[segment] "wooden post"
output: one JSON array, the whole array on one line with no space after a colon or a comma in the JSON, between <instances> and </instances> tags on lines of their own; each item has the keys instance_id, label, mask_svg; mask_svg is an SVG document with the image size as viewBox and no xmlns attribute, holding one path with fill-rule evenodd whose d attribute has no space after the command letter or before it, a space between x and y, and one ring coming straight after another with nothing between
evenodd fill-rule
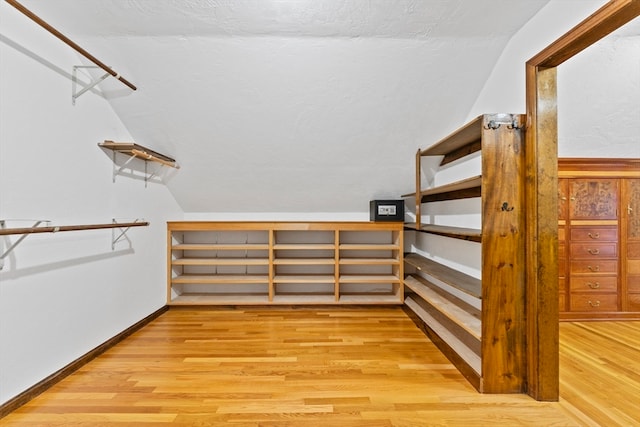
<instances>
[{"instance_id":1,"label":"wooden post","mask_svg":"<svg viewBox=\"0 0 640 427\"><path fill-rule=\"evenodd\" d=\"M528 61L526 65L526 91L527 125L525 152L526 181L525 188L526 209L527 293L527 349L528 393L537 400L555 401L559 399L558 288L558 266L557 262L558 242L557 219L557 82L556 67L618 28L640 15L640 0L612 0Z\"/></svg>"}]
</instances>

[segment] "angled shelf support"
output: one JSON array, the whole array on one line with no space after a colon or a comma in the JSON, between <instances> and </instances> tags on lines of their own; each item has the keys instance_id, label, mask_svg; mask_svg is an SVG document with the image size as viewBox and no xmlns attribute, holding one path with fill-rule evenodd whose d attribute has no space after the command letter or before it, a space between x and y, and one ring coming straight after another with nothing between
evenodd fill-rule
<instances>
[{"instance_id":1,"label":"angled shelf support","mask_svg":"<svg viewBox=\"0 0 640 427\"><path fill-rule=\"evenodd\" d=\"M98 143L99 147L113 151L113 182L115 182L116 176L122 173L133 160L137 158L145 161L145 168L144 172L145 178L145 187L148 181L152 179L157 174L158 170L151 173L148 172L147 163L149 161L160 164L162 166L167 166L178 169L180 168L175 159L135 143L121 142L117 142L106 140L102 143ZM117 151L130 157L121 165L117 165L116 156Z\"/></svg>"},{"instance_id":2,"label":"angled shelf support","mask_svg":"<svg viewBox=\"0 0 640 427\"><path fill-rule=\"evenodd\" d=\"M72 79L72 105L75 105L78 98L85 93L89 91L106 79L112 75L107 73L96 79L91 81L88 85L85 85L82 89L78 90L78 82L77 73L78 69L91 69L101 68L97 66L73 66Z\"/></svg>"},{"instance_id":3,"label":"angled shelf support","mask_svg":"<svg viewBox=\"0 0 640 427\"><path fill-rule=\"evenodd\" d=\"M4 266L4 260L22 241L26 238L28 234L22 234L19 238L4 251L0 257L0 270L2 270ZM45 220L36 220L31 228L36 228L44 222L48 223L51 221ZM6 225L6 220L0 220L0 230L4 232L7 230Z\"/></svg>"},{"instance_id":4,"label":"angled shelf support","mask_svg":"<svg viewBox=\"0 0 640 427\"><path fill-rule=\"evenodd\" d=\"M116 236L116 228L112 228L112 250L115 250L115 244L123 238L128 240L126 234L130 229L131 227L148 225L149 223L137 218L133 222L123 223L118 223L114 217L112 220L112 224L119 229L120 233Z\"/></svg>"}]
</instances>

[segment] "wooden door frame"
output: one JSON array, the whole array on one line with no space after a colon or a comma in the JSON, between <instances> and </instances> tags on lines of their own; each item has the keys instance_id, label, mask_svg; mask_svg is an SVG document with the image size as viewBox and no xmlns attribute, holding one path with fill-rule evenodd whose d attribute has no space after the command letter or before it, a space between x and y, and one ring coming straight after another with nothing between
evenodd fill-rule
<instances>
[{"instance_id":1,"label":"wooden door frame","mask_svg":"<svg viewBox=\"0 0 640 427\"><path fill-rule=\"evenodd\" d=\"M526 104L527 126L525 145L526 244L527 350L527 393L537 400L554 401L559 400L559 362L558 275L557 186L558 172L557 159L557 78L556 67L630 21L640 15L640 0L612 0L532 58L526 64Z\"/></svg>"}]
</instances>

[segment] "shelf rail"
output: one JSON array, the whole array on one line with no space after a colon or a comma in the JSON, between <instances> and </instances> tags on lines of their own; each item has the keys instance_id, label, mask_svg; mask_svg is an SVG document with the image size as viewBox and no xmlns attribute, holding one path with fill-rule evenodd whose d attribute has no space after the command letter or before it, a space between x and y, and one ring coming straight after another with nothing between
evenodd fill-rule
<instances>
[{"instance_id":1,"label":"shelf rail","mask_svg":"<svg viewBox=\"0 0 640 427\"><path fill-rule=\"evenodd\" d=\"M64 35L52 26L43 20L16 0L5 0L5 1L42 27L93 63L118 80L133 90L137 90L137 87L123 77L77 44Z\"/></svg>"},{"instance_id":2,"label":"shelf rail","mask_svg":"<svg viewBox=\"0 0 640 427\"><path fill-rule=\"evenodd\" d=\"M6 228L6 220L0 220L0 236L19 235L21 236L0 255L0 271L4 266L4 260L28 235L42 233L53 233L71 231L96 230L99 229L112 229L112 250L115 250L115 245L121 238L125 237L128 230L132 227L148 226L149 222L136 219L131 222L117 222L114 218L111 223L90 224L80 225L50 226L38 226L44 222L48 223L51 221L45 220L36 220L32 227L12 228ZM115 228L122 230L119 235L115 237Z\"/></svg>"}]
</instances>

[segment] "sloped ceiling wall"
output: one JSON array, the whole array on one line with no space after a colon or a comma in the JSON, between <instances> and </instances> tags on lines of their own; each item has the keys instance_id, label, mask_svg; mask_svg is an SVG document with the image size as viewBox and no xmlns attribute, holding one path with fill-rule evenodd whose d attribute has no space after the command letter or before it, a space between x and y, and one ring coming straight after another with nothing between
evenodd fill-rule
<instances>
[{"instance_id":1,"label":"sloped ceiling wall","mask_svg":"<svg viewBox=\"0 0 640 427\"><path fill-rule=\"evenodd\" d=\"M134 93L111 78L101 85L103 94L138 143L176 157L183 168L167 177L167 185L185 212L366 212L371 198L394 198L412 190L414 180L413 157L419 146L423 148L462 124L508 39L550 0L323 0L56 0L23 0L23 4L139 87Z\"/></svg>"}]
</instances>

